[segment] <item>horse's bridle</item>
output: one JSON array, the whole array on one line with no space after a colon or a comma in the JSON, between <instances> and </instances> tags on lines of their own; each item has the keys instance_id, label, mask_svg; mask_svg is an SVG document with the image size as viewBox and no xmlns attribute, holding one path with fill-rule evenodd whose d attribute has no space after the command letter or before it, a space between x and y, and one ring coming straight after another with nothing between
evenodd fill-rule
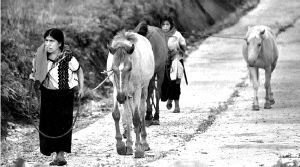
<instances>
[{"instance_id":1,"label":"horse's bridle","mask_svg":"<svg viewBox=\"0 0 300 167\"><path fill-rule=\"evenodd\" d=\"M126 92L125 95L125 101L128 99L130 99L134 97L132 96L127 95L130 93ZM116 75L117 75L114 70L110 70L109 72L113 72L109 75L113 75L111 74ZM127 89L129 88L125 88L125 90Z\"/></svg>"}]
</instances>

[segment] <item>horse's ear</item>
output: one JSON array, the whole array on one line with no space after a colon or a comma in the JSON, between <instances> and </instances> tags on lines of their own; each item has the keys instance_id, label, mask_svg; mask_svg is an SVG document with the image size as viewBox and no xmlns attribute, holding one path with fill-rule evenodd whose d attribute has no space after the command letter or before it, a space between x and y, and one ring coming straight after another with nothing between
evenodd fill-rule
<instances>
[{"instance_id":1,"label":"horse's ear","mask_svg":"<svg viewBox=\"0 0 300 167\"><path fill-rule=\"evenodd\" d=\"M263 38L264 32L265 34L265 29L261 31L260 34L261 38Z\"/></svg>"},{"instance_id":2,"label":"horse's ear","mask_svg":"<svg viewBox=\"0 0 300 167\"><path fill-rule=\"evenodd\" d=\"M132 44L132 45L128 50L127 48L127 53L130 54L132 54L135 48L134 44Z\"/></svg>"},{"instance_id":3,"label":"horse's ear","mask_svg":"<svg viewBox=\"0 0 300 167\"><path fill-rule=\"evenodd\" d=\"M116 50L116 49L108 45L107 46L107 47L110 53L115 54Z\"/></svg>"}]
</instances>

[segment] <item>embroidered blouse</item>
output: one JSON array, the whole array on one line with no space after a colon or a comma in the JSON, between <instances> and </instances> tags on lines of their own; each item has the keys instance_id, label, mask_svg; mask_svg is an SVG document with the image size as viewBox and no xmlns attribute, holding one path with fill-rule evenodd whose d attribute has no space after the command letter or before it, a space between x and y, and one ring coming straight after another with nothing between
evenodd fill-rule
<instances>
[{"instance_id":1,"label":"embroidered blouse","mask_svg":"<svg viewBox=\"0 0 300 167\"><path fill-rule=\"evenodd\" d=\"M78 85L78 77L76 72L78 71L80 67L79 63L75 57L71 56L66 58L58 63L48 60L48 64L47 68L48 74L45 81L43 85L47 88L50 89L69 89L73 88Z\"/></svg>"}]
</instances>

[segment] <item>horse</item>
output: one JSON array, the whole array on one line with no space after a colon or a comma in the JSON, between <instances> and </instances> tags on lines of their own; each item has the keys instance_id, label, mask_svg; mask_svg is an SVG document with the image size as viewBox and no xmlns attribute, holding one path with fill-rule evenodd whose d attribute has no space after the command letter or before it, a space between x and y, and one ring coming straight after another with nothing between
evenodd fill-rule
<instances>
[{"instance_id":1,"label":"horse","mask_svg":"<svg viewBox=\"0 0 300 167\"><path fill-rule=\"evenodd\" d=\"M168 55L168 50L167 43L165 35L160 28L153 26L148 25L144 22L140 22L134 30L136 32L146 37L150 42L151 43L154 55L155 65L155 71L153 76L149 84L147 102L146 123L147 126L154 125L159 125L159 102L161 98L161 89L164 78L165 72L165 67ZM153 93L155 89L155 78L157 82L156 81L155 103L155 111L154 116L153 118L152 111L152 106L150 101L153 96Z\"/></svg>"},{"instance_id":2,"label":"horse","mask_svg":"<svg viewBox=\"0 0 300 167\"><path fill-rule=\"evenodd\" d=\"M278 57L278 50L275 36L270 27L265 26L261 25L256 25L258 26L248 27L248 30L246 34L246 45L243 46L243 56L247 64L248 69L251 81L253 86L254 94L252 109L255 110L259 110L259 106L257 94L259 86L259 68L264 69L265 71L265 81L264 86L266 91L264 109L270 109L275 102L271 88L271 76L276 66Z\"/></svg>"},{"instance_id":3,"label":"horse","mask_svg":"<svg viewBox=\"0 0 300 167\"><path fill-rule=\"evenodd\" d=\"M114 102L112 116L115 123L116 135L115 137L117 142L116 145L117 153L121 155L132 155L133 151L132 146L133 144L131 136L132 124L134 125L134 131L136 135L134 158L140 158L144 157L144 152L150 150L149 144L148 144L146 139L147 135L145 127L146 100L148 93L148 88L149 82L154 73L154 57L151 44L146 38L134 32L128 31L121 31L116 35L114 36L110 46L108 46L109 54L107 60L107 71L111 71L109 75L113 85L113 96ZM126 145L122 140L122 136L120 132L120 125L119 127L120 116L126 125L127 132L126 137ZM119 108L122 108L121 113Z\"/></svg>"}]
</instances>

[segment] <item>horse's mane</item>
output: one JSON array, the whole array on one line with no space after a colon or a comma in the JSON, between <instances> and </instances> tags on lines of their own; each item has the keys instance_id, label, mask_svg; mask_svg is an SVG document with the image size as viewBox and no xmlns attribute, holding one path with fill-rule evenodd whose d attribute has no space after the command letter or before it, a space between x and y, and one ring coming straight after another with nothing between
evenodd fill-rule
<instances>
[{"instance_id":1,"label":"horse's mane","mask_svg":"<svg viewBox=\"0 0 300 167\"><path fill-rule=\"evenodd\" d=\"M121 61L124 60L124 59L127 54L126 48L133 46L131 45L137 42L137 38L134 33L135 32L127 31L123 31L125 30L118 32L116 36L115 35L112 41L112 47L116 49L115 56L115 62L116 64L120 64Z\"/></svg>"},{"instance_id":2,"label":"horse's mane","mask_svg":"<svg viewBox=\"0 0 300 167\"><path fill-rule=\"evenodd\" d=\"M269 27L263 26L256 26L249 28L246 34L246 37L247 39L255 37L257 38L261 37L259 36L260 34L260 32L264 30L270 33L274 36L275 36L275 34ZM266 36L266 34L267 34L267 38L268 36L269 38L268 33L267 33L263 34Z\"/></svg>"},{"instance_id":3,"label":"horse's mane","mask_svg":"<svg viewBox=\"0 0 300 167\"><path fill-rule=\"evenodd\" d=\"M129 43L133 44L136 43L137 39L137 38L133 32L129 31L121 30L123 31L118 32L117 35L115 35L112 41L113 41L112 43L112 47L117 48L121 47L130 46Z\"/></svg>"}]
</instances>

